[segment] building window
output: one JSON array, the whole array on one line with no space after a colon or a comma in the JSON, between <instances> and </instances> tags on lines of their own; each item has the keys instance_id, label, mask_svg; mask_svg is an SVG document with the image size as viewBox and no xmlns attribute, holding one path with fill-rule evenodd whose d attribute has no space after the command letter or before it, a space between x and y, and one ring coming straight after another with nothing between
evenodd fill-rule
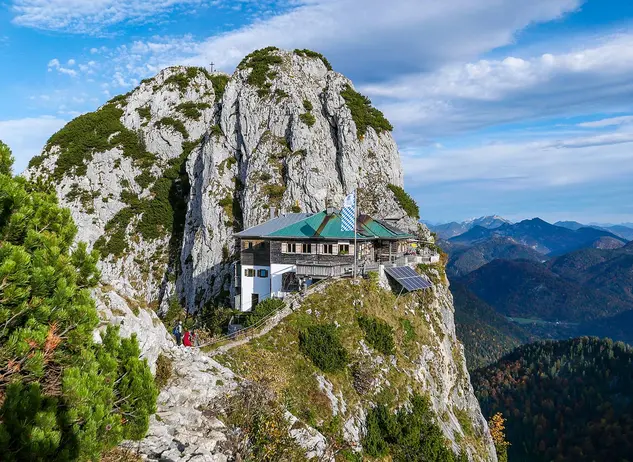
<instances>
[{"instance_id":1,"label":"building window","mask_svg":"<svg viewBox=\"0 0 633 462\"><path fill-rule=\"evenodd\" d=\"M245 276L248 277L255 277L255 270L253 269L245 269Z\"/></svg>"},{"instance_id":2,"label":"building window","mask_svg":"<svg viewBox=\"0 0 633 462\"><path fill-rule=\"evenodd\" d=\"M303 243L302 245L301 243L302 249L302 253L307 254L311 254L312 252L312 244L308 243Z\"/></svg>"},{"instance_id":3,"label":"building window","mask_svg":"<svg viewBox=\"0 0 633 462\"><path fill-rule=\"evenodd\" d=\"M267 278L268 276L268 270L262 269L261 269L257 271L257 276L260 278Z\"/></svg>"},{"instance_id":4,"label":"building window","mask_svg":"<svg viewBox=\"0 0 633 462\"><path fill-rule=\"evenodd\" d=\"M330 255L334 253L333 251L334 249L333 244L323 244L323 254L330 254Z\"/></svg>"},{"instance_id":5,"label":"building window","mask_svg":"<svg viewBox=\"0 0 633 462\"><path fill-rule=\"evenodd\" d=\"M339 244L339 254L344 255L349 255L350 251L350 245L348 244Z\"/></svg>"},{"instance_id":6,"label":"building window","mask_svg":"<svg viewBox=\"0 0 633 462\"><path fill-rule=\"evenodd\" d=\"M290 253L292 254L297 253L297 244L295 243L283 243L282 246L282 253Z\"/></svg>"}]
</instances>

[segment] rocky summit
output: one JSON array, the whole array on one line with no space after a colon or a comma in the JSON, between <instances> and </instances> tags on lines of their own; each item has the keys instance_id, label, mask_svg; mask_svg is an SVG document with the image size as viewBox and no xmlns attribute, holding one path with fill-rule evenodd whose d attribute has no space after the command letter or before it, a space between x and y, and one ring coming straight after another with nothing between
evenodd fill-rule
<instances>
[{"instance_id":1,"label":"rocky summit","mask_svg":"<svg viewBox=\"0 0 633 462\"><path fill-rule=\"evenodd\" d=\"M170 67L126 94L118 96L94 112L76 118L51 137L40 156L33 158L24 176L54 188L62 205L69 208L80 232L76 238L101 252L102 283L94 292L103 324L118 323L124 336L136 331L143 354L157 374L173 368L160 394L158 413L152 417L149 434L137 449L149 460L236 460L239 421L221 421L227 395L259 381L253 367L264 354L251 344L213 353L177 348L159 318L175 303L192 312L204 306L228 305L234 294L233 270L237 254L234 232L262 223L275 213L318 212L329 204L340 206L346 194L357 189L360 210L375 217L393 219L400 228L431 240L428 229L419 223L418 209L403 189L403 174L391 124L344 76L334 71L324 57L308 50L283 51L271 47L248 54L231 76L193 67ZM471 460L496 461L493 443L469 382L462 347L455 337L452 300L441 264L429 270L436 287L422 301L411 297L399 301L385 286L372 286L365 302L375 315L391 321L397 340L393 355L377 355L351 330L347 347L360 357L369 356L376 390L389 393L396 408L415 393L424 395L450 448ZM306 373L310 381L295 386L308 396L322 397L330 418L310 419L285 402L284 417L293 423L289 433L308 456L332 461L337 455L332 434L337 434L357 453L367 433L365 419L379 395L369 393L364 399L347 381L332 380L309 369ZM348 318L306 307L330 293L328 305L343 298L335 291L309 295L267 328L263 342L288 342L290 356L297 343L285 335L297 321L325 316L336 326ZM323 425L336 416L340 431ZM284 389L293 385L291 372ZM346 300L353 311L357 300Z\"/></svg>"}]
</instances>

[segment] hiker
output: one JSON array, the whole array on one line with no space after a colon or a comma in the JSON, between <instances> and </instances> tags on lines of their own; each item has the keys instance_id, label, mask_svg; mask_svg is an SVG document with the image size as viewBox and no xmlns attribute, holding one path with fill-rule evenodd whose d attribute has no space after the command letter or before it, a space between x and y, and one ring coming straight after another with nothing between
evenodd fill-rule
<instances>
[{"instance_id":1,"label":"hiker","mask_svg":"<svg viewBox=\"0 0 633 462\"><path fill-rule=\"evenodd\" d=\"M173 335L174 335L176 339L177 345L181 345L182 331L183 333L182 323L180 320L173 330Z\"/></svg>"},{"instance_id":2,"label":"hiker","mask_svg":"<svg viewBox=\"0 0 633 462\"><path fill-rule=\"evenodd\" d=\"M191 347L192 345L192 335L190 331L186 331L183 338L183 345L187 347Z\"/></svg>"}]
</instances>

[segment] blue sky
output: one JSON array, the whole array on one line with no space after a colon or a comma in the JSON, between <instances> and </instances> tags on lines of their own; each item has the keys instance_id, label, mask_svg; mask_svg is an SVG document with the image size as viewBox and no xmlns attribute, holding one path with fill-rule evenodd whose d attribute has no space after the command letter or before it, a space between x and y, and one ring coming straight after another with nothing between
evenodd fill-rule
<instances>
[{"instance_id":1,"label":"blue sky","mask_svg":"<svg viewBox=\"0 0 633 462\"><path fill-rule=\"evenodd\" d=\"M230 74L242 57L253 49L274 44L282 48L310 48L323 52L338 70L348 76L391 119L402 155L407 190L417 199L424 219L432 221L458 220L495 213L514 220L539 216L551 221L572 219L585 222L633 222L633 2L625 0L443 0L238 0L4 0L0 5L0 57L6 66L0 76L0 137L14 149L19 172L41 148L48 137L74 116L90 111L117 94L127 92L142 79L171 64L214 64Z\"/></svg>"}]
</instances>

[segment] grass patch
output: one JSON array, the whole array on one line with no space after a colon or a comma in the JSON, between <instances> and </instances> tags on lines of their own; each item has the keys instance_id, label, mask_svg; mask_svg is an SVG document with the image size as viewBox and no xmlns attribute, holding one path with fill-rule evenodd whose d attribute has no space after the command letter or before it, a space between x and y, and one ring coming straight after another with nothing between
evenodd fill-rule
<instances>
[{"instance_id":1,"label":"grass patch","mask_svg":"<svg viewBox=\"0 0 633 462\"><path fill-rule=\"evenodd\" d=\"M362 139L366 133L368 127L372 127L378 133L385 131L392 131L393 127L385 117L381 111L373 107L369 98L355 91L350 85L346 85L346 88L340 93L351 112L352 117L356 125L358 138Z\"/></svg>"},{"instance_id":2,"label":"grass patch","mask_svg":"<svg viewBox=\"0 0 633 462\"><path fill-rule=\"evenodd\" d=\"M315 124L316 120L315 116L312 114L308 112L299 115L300 120L309 127L311 127Z\"/></svg>"},{"instance_id":3,"label":"grass patch","mask_svg":"<svg viewBox=\"0 0 633 462\"><path fill-rule=\"evenodd\" d=\"M217 102L221 101L225 92L226 87L229 80L229 77L225 75L220 74L218 75L214 75L210 76L212 83L215 95L215 101Z\"/></svg>"},{"instance_id":4,"label":"grass patch","mask_svg":"<svg viewBox=\"0 0 633 462\"><path fill-rule=\"evenodd\" d=\"M416 219L420 219L419 212L419 208L417 204L413 198L402 188L393 184L388 184L388 188L392 191L394 195L396 200L400 206L405 212L409 216Z\"/></svg>"}]
</instances>

